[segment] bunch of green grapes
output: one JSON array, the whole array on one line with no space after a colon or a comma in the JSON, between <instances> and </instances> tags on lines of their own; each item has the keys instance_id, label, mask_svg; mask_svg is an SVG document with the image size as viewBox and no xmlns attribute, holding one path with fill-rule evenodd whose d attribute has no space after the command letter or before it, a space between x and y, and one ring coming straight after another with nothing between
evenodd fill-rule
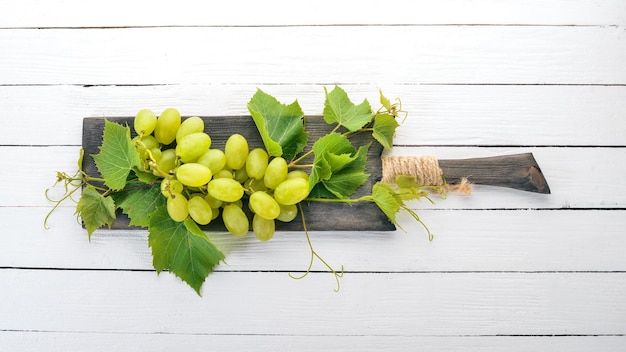
<instances>
[{"instance_id":1,"label":"bunch of green grapes","mask_svg":"<svg viewBox=\"0 0 626 352\"><path fill-rule=\"evenodd\" d=\"M211 148L211 138L205 131L204 121L198 117L190 117L183 120L177 109L167 108L158 118L151 110L145 109L138 112L134 120L134 129L138 136L134 138L136 148L143 161L144 170L162 178L160 191L167 199L167 212L174 221L182 222L189 217L202 226L221 216L228 231L235 236L244 236L251 229L259 240L267 241L275 234L275 221L290 222L298 215L297 204L309 195L309 175L302 170L289 171L287 161L281 157L270 158L267 152L261 148L250 149L247 140L241 134L234 134L229 137L223 150ZM251 224L243 208L247 206L253 215Z\"/></svg>"}]
</instances>

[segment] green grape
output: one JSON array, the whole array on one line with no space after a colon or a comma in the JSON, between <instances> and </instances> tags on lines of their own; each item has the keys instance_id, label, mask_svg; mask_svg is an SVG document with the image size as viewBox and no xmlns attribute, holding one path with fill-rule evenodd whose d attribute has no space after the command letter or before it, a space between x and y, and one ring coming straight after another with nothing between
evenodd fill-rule
<instances>
[{"instance_id":1,"label":"green grape","mask_svg":"<svg viewBox=\"0 0 626 352\"><path fill-rule=\"evenodd\" d=\"M268 166L269 157L267 153L264 149L260 148L256 148L249 152L245 165L247 174L250 178L258 179L262 179Z\"/></svg>"},{"instance_id":2,"label":"green grape","mask_svg":"<svg viewBox=\"0 0 626 352\"><path fill-rule=\"evenodd\" d=\"M243 208L243 203L241 199L238 200L234 201L236 202L229 203L237 206L240 208Z\"/></svg>"},{"instance_id":3,"label":"green grape","mask_svg":"<svg viewBox=\"0 0 626 352\"><path fill-rule=\"evenodd\" d=\"M190 134L195 133L204 132L204 122L200 117L194 116L186 119L182 122L177 131L175 139L177 143L180 143L181 139L186 136Z\"/></svg>"},{"instance_id":4,"label":"green grape","mask_svg":"<svg viewBox=\"0 0 626 352\"><path fill-rule=\"evenodd\" d=\"M233 179L234 176L233 175L232 171L231 171L223 169L219 171L214 175L214 179L223 178Z\"/></svg>"},{"instance_id":5,"label":"green grape","mask_svg":"<svg viewBox=\"0 0 626 352\"><path fill-rule=\"evenodd\" d=\"M203 154L207 152L211 145L211 139L209 135L203 132L189 134L183 137L177 145L175 151L176 149L176 154L180 159L183 163L191 162L199 158Z\"/></svg>"},{"instance_id":6,"label":"green grape","mask_svg":"<svg viewBox=\"0 0 626 352\"><path fill-rule=\"evenodd\" d=\"M188 208L189 214L194 221L199 224L204 225L208 224L212 219L213 215L211 206L205 201L203 197L199 196L191 197L188 202Z\"/></svg>"},{"instance_id":7,"label":"green grape","mask_svg":"<svg viewBox=\"0 0 626 352\"><path fill-rule=\"evenodd\" d=\"M216 199L209 194L206 194L204 197L205 200L213 209L221 207L223 203L221 200Z\"/></svg>"},{"instance_id":8,"label":"green grape","mask_svg":"<svg viewBox=\"0 0 626 352\"><path fill-rule=\"evenodd\" d=\"M249 230L249 222L247 217L241 208L234 204L229 204L224 207L222 213L222 218L227 229L230 233L236 236L244 236Z\"/></svg>"},{"instance_id":9,"label":"green grape","mask_svg":"<svg viewBox=\"0 0 626 352\"><path fill-rule=\"evenodd\" d=\"M275 221L272 219L266 219L262 217L257 214L255 214L253 218L252 225L253 231L255 235L258 239L262 241L266 241L270 240L273 236L275 232Z\"/></svg>"},{"instance_id":10,"label":"green grape","mask_svg":"<svg viewBox=\"0 0 626 352\"><path fill-rule=\"evenodd\" d=\"M136 150L138 154L140 159L144 160L148 159L147 149L141 144L139 135L138 137L133 138L134 145Z\"/></svg>"},{"instance_id":11,"label":"green grape","mask_svg":"<svg viewBox=\"0 0 626 352\"><path fill-rule=\"evenodd\" d=\"M278 220L282 222L289 222L293 220L294 220L298 213L298 209L297 205L294 204L288 205L279 204L280 208L280 213L276 220Z\"/></svg>"},{"instance_id":12,"label":"green grape","mask_svg":"<svg viewBox=\"0 0 626 352\"><path fill-rule=\"evenodd\" d=\"M150 135L142 135L144 136L137 135L139 136L135 136L132 140L136 148L141 148L141 147L149 149L156 147L159 147L159 143L156 140L154 136Z\"/></svg>"},{"instance_id":13,"label":"green grape","mask_svg":"<svg viewBox=\"0 0 626 352\"><path fill-rule=\"evenodd\" d=\"M181 182L175 179L171 179L170 182L170 190L175 193L182 193L184 186Z\"/></svg>"},{"instance_id":14,"label":"green grape","mask_svg":"<svg viewBox=\"0 0 626 352\"><path fill-rule=\"evenodd\" d=\"M254 215L254 210L253 212L250 202L247 202L248 210L250 210ZM243 206L243 201L242 203L242 208Z\"/></svg>"},{"instance_id":15,"label":"green grape","mask_svg":"<svg viewBox=\"0 0 626 352\"><path fill-rule=\"evenodd\" d=\"M244 193L243 187L240 183L233 179L227 178L220 178L214 179L208 183L207 188L208 193L214 198L220 200L224 202L234 202L241 199Z\"/></svg>"},{"instance_id":16,"label":"green grape","mask_svg":"<svg viewBox=\"0 0 626 352\"><path fill-rule=\"evenodd\" d=\"M210 168L214 175L223 169L226 164L226 157L223 151L219 149L209 149L203 154L198 158L196 162L204 165Z\"/></svg>"},{"instance_id":17,"label":"green grape","mask_svg":"<svg viewBox=\"0 0 626 352\"><path fill-rule=\"evenodd\" d=\"M249 179L249 177L246 171L246 168L242 167L242 168L235 170L234 175L233 173L233 178L240 183L244 183L245 181Z\"/></svg>"},{"instance_id":18,"label":"green grape","mask_svg":"<svg viewBox=\"0 0 626 352\"><path fill-rule=\"evenodd\" d=\"M290 171L287 175L287 178L302 178L307 180L309 179L309 175L304 171L300 170L292 170L294 171Z\"/></svg>"},{"instance_id":19,"label":"green grape","mask_svg":"<svg viewBox=\"0 0 626 352\"><path fill-rule=\"evenodd\" d=\"M153 136L149 135L145 135L143 136L137 136L132 139L136 149L142 159L148 159L148 154L146 150L159 147L159 144Z\"/></svg>"},{"instance_id":20,"label":"green grape","mask_svg":"<svg viewBox=\"0 0 626 352\"><path fill-rule=\"evenodd\" d=\"M167 149L162 151L161 155L161 159L157 161L156 167L161 171L165 173L170 173L176 166L176 154L174 149ZM158 176L164 176L156 172L154 173Z\"/></svg>"},{"instance_id":21,"label":"green grape","mask_svg":"<svg viewBox=\"0 0 626 352\"><path fill-rule=\"evenodd\" d=\"M144 135L141 139L141 141L146 148L150 149L159 147L159 144L155 137L151 135Z\"/></svg>"},{"instance_id":22,"label":"green grape","mask_svg":"<svg viewBox=\"0 0 626 352\"><path fill-rule=\"evenodd\" d=\"M175 139L178 129L181 123L181 118L180 113L175 108L169 108L164 110L158 118L154 132L154 135L157 141L165 145L171 144Z\"/></svg>"},{"instance_id":23,"label":"green grape","mask_svg":"<svg viewBox=\"0 0 626 352\"><path fill-rule=\"evenodd\" d=\"M139 135L150 135L155 129L157 122L157 118L155 114L152 110L148 109L141 109L136 115L134 119L133 124L135 132Z\"/></svg>"},{"instance_id":24,"label":"green grape","mask_svg":"<svg viewBox=\"0 0 626 352\"><path fill-rule=\"evenodd\" d=\"M250 195L249 202L250 207L253 212L258 215L266 219L274 219L278 217L280 213L280 208L279 204L275 201L273 197L267 193L262 191L257 191Z\"/></svg>"},{"instance_id":25,"label":"green grape","mask_svg":"<svg viewBox=\"0 0 626 352\"><path fill-rule=\"evenodd\" d=\"M309 181L301 178L291 178L293 179L288 179L279 184L274 191L274 197L276 201L280 204L287 205L296 204L303 200L308 196L309 192Z\"/></svg>"},{"instance_id":26,"label":"green grape","mask_svg":"<svg viewBox=\"0 0 626 352\"><path fill-rule=\"evenodd\" d=\"M269 163L264 176L264 183L267 188L274 189L282 182L287 178L288 171L288 167L287 163L284 158L280 157L276 157Z\"/></svg>"},{"instance_id":27,"label":"green grape","mask_svg":"<svg viewBox=\"0 0 626 352\"><path fill-rule=\"evenodd\" d=\"M218 216L219 218L220 213L220 209L219 207L217 208L212 208L212 219L210 220L215 220Z\"/></svg>"},{"instance_id":28,"label":"green grape","mask_svg":"<svg viewBox=\"0 0 626 352\"><path fill-rule=\"evenodd\" d=\"M211 170L207 167L203 165L195 163L187 163L179 166L176 170L176 178L183 184L192 187L199 187L206 184L210 181L212 177Z\"/></svg>"},{"instance_id":29,"label":"green grape","mask_svg":"<svg viewBox=\"0 0 626 352\"><path fill-rule=\"evenodd\" d=\"M161 181L160 188L161 192L164 196L169 198L170 194L171 194L170 189L170 182L171 180L167 178L165 178Z\"/></svg>"},{"instance_id":30,"label":"green grape","mask_svg":"<svg viewBox=\"0 0 626 352\"><path fill-rule=\"evenodd\" d=\"M157 161L157 162L162 159L162 151L160 148L156 147L154 148L150 148L150 152L155 161Z\"/></svg>"},{"instance_id":31,"label":"green grape","mask_svg":"<svg viewBox=\"0 0 626 352\"><path fill-rule=\"evenodd\" d=\"M243 167L246 161L249 151L248 143L246 139L242 135L238 134L232 134L226 142L224 151L226 156L226 163L228 167L234 170L239 169Z\"/></svg>"},{"instance_id":32,"label":"green grape","mask_svg":"<svg viewBox=\"0 0 626 352\"><path fill-rule=\"evenodd\" d=\"M183 195L179 193L175 193L168 197L166 206L169 215L174 221L181 222L186 219L189 213L188 210L188 201Z\"/></svg>"},{"instance_id":33,"label":"green grape","mask_svg":"<svg viewBox=\"0 0 626 352\"><path fill-rule=\"evenodd\" d=\"M244 184L245 188L251 191L251 192L262 191L267 191L267 187L265 185L263 181L263 179L259 179L249 178Z\"/></svg>"},{"instance_id":34,"label":"green grape","mask_svg":"<svg viewBox=\"0 0 626 352\"><path fill-rule=\"evenodd\" d=\"M176 180L177 179L164 178L161 182L160 188L163 195L169 198L174 194L177 194L182 193L184 186L180 181Z\"/></svg>"}]
</instances>

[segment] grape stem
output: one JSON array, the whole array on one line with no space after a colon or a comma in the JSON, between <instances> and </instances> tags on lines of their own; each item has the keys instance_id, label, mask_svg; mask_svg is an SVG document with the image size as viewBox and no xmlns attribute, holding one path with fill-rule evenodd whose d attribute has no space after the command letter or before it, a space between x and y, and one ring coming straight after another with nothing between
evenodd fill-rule
<instances>
[{"instance_id":1,"label":"grape stem","mask_svg":"<svg viewBox=\"0 0 626 352\"><path fill-rule=\"evenodd\" d=\"M309 264L305 272L300 276L295 276L289 272L290 277L297 280L305 278L311 271L314 260L316 258L322 262L333 274L336 280L337 286L333 291L338 292L340 288L340 278L342 278L344 273L344 268L342 264L341 268L341 272L337 272L334 268L315 251L312 244L306 225L304 214L301 204L302 203L298 203L299 212L301 216L304 231L311 254Z\"/></svg>"},{"instance_id":2,"label":"grape stem","mask_svg":"<svg viewBox=\"0 0 626 352\"><path fill-rule=\"evenodd\" d=\"M157 171L162 177L166 178L170 178L172 177L170 174L163 171L159 168L157 162L152 160L150 160L149 165L152 169ZM150 155L151 159L153 158L151 152L148 151L149 155Z\"/></svg>"},{"instance_id":3,"label":"grape stem","mask_svg":"<svg viewBox=\"0 0 626 352\"><path fill-rule=\"evenodd\" d=\"M364 132L372 132L375 130L372 128L362 128L353 132L348 131L343 134L345 136L348 138L352 138L352 137Z\"/></svg>"},{"instance_id":4,"label":"grape stem","mask_svg":"<svg viewBox=\"0 0 626 352\"><path fill-rule=\"evenodd\" d=\"M293 160L289 163L289 167L295 168L299 167L303 167L310 168L314 166L312 165L304 165L300 166L296 164L315 152L312 149L304 153L297 158ZM341 124L337 124L328 134L330 134L334 133L342 126Z\"/></svg>"},{"instance_id":5,"label":"grape stem","mask_svg":"<svg viewBox=\"0 0 626 352\"><path fill-rule=\"evenodd\" d=\"M51 210L47 214L44 219L44 227L46 230L50 229L47 223L49 218L54 211L59 207L62 202L69 198L76 202L72 197L75 192L80 189L84 182L83 177L79 177L83 171L78 171L72 176L65 173L57 172L57 179L53 186L45 190L45 196L48 201L55 203ZM59 182L63 182L65 192L63 196L59 199L53 199L49 194L50 189L55 187ZM80 183L76 184L75 181L80 181Z\"/></svg>"},{"instance_id":6,"label":"grape stem","mask_svg":"<svg viewBox=\"0 0 626 352\"><path fill-rule=\"evenodd\" d=\"M290 164L289 167L292 168L309 169L314 167L314 165L312 164L300 164L302 165L296 164Z\"/></svg>"},{"instance_id":7,"label":"grape stem","mask_svg":"<svg viewBox=\"0 0 626 352\"><path fill-rule=\"evenodd\" d=\"M145 149L150 160L149 162L149 166L153 169L157 171L160 175L168 179L171 175L163 171L157 166L158 164L156 159L151 151L140 139L136 143L141 146Z\"/></svg>"},{"instance_id":8,"label":"grape stem","mask_svg":"<svg viewBox=\"0 0 626 352\"><path fill-rule=\"evenodd\" d=\"M293 160L289 163L289 167L298 167L297 163L301 161L310 155L313 154L313 150L312 149L304 153L299 157Z\"/></svg>"},{"instance_id":9,"label":"grape stem","mask_svg":"<svg viewBox=\"0 0 626 352\"><path fill-rule=\"evenodd\" d=\"M76 180L88 183L89 181L100 182L104 183L105 181L103 178L93 177L85 173L81 170L82 177L81 178L73 179Z\"/></svg>"},{"instance_id":10,"label":"grape stem","mask_svg":"<svg viewBox=\"0 0 626 352\"><path fill-rule=\"evenodd\" d=\"M323 202L334 203L347 203L349 204L361 202L365 201L374 202L374 200L372 196L361 196L363 197L355 198L306 198L305 201Z\"/></svg>"},{"instance_id":11,"label":"grape stem","mask_svg":"<svg viewBox=\"0 0 626 352\"><path fill-rule=\"evenodd\" d=\"M328 134L330 134L334 133L342 126L341 124L337 124Z\"/></svg>"},{"instance_id":12,"label":"grape stem","mask_svg":"<svg viewBox=\"0 0 626 352\"><path fill-rule=\"evenodd\" d=\"M404 210L420 224L421 224L424 229L426 230L429 241L431 241L435 238L433 234L429 228L414 211L405 205L404 205L400 207Z\"/></svg>"},{"instance_id":13,"label":"grape stem","mask_svg":"<svg viewBox=\"0 0 626 352\"><path fill-rule=\"evenodd\" d=\"M54 204L50 211L46 215L44 219L44 228L47 230L51 228L48 225L48 221L50 217L55 211L65 200L70 199L76 203L79 201L71 197L79 190L83 188L83 186L89 186L101 192L103 196L107 196L113 193L132 190L150 186L155 183L147 185L142 184L138 186L129 188L125 187L123 190L117 191L104 187L99 186L97 183L104 183L105 179L103 178L90 176L82 169L82 160L84 151L81 149L78 165L78 169L75 174L71 175L64 172L57 172L57 178L55 183L49 188L45 190L45 195L46 199ZM52 198L49 191L60 183L63 183L64 193L62 197L58 199ZM130 185L137 181L135 178L130 180L127 180L126 185Z\"/></svg>"},{"instance_id":14,"label":"grape stem","mask_svg":"<svg viewBox=\"0 0 626 352\"><path fill-rule=\"evenodd\" d=\"M77 187L73 189L68 193L67 193L61 198L57 200L55 200L49 197L48 193L49 189L45 190L45 195L48 200L55 203L55 204L52 208L47 214L44 219L44 227L46 230L50 229L50 228L47 223L49 218L54 211L58 208L63 201L69 198L73 195L73 193L80 189L80 186L77 186Z\"/></svg>"}]
</instances>

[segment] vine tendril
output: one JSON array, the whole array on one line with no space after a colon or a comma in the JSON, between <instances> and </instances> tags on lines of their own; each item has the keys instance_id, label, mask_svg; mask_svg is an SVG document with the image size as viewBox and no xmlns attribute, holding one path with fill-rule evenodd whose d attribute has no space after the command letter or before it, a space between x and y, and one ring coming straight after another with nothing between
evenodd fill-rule
<instances>
[{"instance_id":1,"label":"vine tendril","mask_svg":"<svg viewBox=\"0 0 626 352\"><path fill-rule=\"evenodd\" d=\"M340 289L340 278L342 278L344 273L344 267L342 264L340 272L336 270L314 250L306 225L306 222L301 204L298 202L298 207L301 217L303 225L303 228L311 254L309 264L305 272L300 276L295 276L291 273L289 273L290 278L298 280L305 278L311 271L314 260L316 258L329 269L334 276L337 284L337 287L333 290L337 293Z\"/></svg>"}]
</instances>

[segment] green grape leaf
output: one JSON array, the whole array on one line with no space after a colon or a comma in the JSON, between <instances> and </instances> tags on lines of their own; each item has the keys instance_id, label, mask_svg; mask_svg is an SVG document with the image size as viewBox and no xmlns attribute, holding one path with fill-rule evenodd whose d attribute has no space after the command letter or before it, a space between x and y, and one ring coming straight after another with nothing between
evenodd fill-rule
<instances>
[{"instance_id":1,"label":"green grape leaf","mask_svg":"<svg viewBox=\"0 0 626 352\"><path fill-rule=\"evenodd\" d=\"M282 104L274 97L258 89L247 105L249 110L262 138L267 151L272 156L281 156L287 160L293 159L298 153L302 152L307 143L308 135L304 128L304 114L297 101L297 100L288 105Z\"/></svg>"},{"instance_id":2,"label":"green grape leaf","mask_svg":"<svg viewBox=\"0 0 626 352\"><path fill-rule=\"evenodd\" d=\"M113 190L120 190L124 188L130 171L135 167L139 167L141 163L139 156L130 137L130 130L128 126L123 126L117 123L111 122L105 119L105 124L103 136L103 141L98 154L92 155L98 169L105 181L104 182L106 186Z\"/></svg>"},{"instance_id":3,"label":"green grape leaf","mask_svg":"<svg viewBox=\"0 0 626 352\"><path fill-rule=\"evenodd\" d=\"M419 187L424 186L419 184L418 184L415 176L409 175L400 175L396 176L395 182L399 188L408 188Z\"/></svg>"},{"instance_id":4,"label":"green grape leaf","mask_svg":"<svg viewBox=\"0 0 626 352\"><path fill-rule=\"evenodd\" d=\"M395 134L395 130L399 125L394 116L389 114L378 114L375 118L373 128L373 137L385 148L392 148L393 144L393 138Z\"/></svg>"},{"instance_id":5,"label":"green grape leaf","mask_svg":"<svg viewBox=\"0 0 626 352\"><path fill-rule=\"evenodd\" d=\"M312 190L320 181L329 179L332 175L332 171L330 166L326 160L325 161L324 155L319 155L321 156L316 156L315 160L309 179L310 190Z\"/></svg>"},{"instance_id":6,"label":"green grape leaf","mask_svg":"<svg viewBox=\"0 0 626 352\"><path fill-rule=\"evenodd\" d=\"M76 210L76 214L81 217L90 238L91 234L97 229L105 225L109 227L111 226L116 217L115 212L115 204L113 199L109 196L104 196L100 193L92 186L88 186L83 189L80 199L77 204Z\"/></svg>"},{"instance_id":7,"label":"green grape leaf","mask_svg":"<svg viewBox=\"0 0 626 352\"><path fill-rule=\"evenodd\" d=\"M314 161L312 171L309 180L310 189L313 190L314 188L320 181L330 179L333 170L326 159L326 154L339 154L352 153L354 152L354 148L346 137L338 133L331 133L317 140L313 145Z\"/></svg>"},{"instance_id":8,"label":"green grape leaf","mask_svg":"<svg viewBox=\"0 0 626 352\"><path fill-rule=\"evenodd\" d=\"M367 181L369 174L365 173L367 158L367 152L370 145L370 144L360 147L357 152L353 155L353 159L348 163L344 165L340 169L334 170L330 178L326 180L322 180L322 183L326 189L338 198L346 198L355 193L356 190Z\"/></svg>"},{"instance_id":9,"label":"green grape leaf","mask_svg":"<svg viewBox=\"0 0 626 352\"><path fill-rule=\"evenodd\" d=\"M310 192L308 197L311 198L336 198L336 196L325 187L323 183L320 182L315 185Z\"/></svg>"},{"instance_id":10,"label":"green grape leaf","mask_svg":"<svg viewBox=\"0 0 626 352\"><path fill-rule=\"evenodd\" d=\"M143 171L138 168L133 168L133 171L137 177L139 181L140 181L147 184L151 184L155 182L155 181L159 179L159 177L149 172Z\"/></svg>"},{"instance_id":11,"label":"green grape leaf","mask_svg":"<svg viewBox=\"0 0 626 352\"><path fill-rule=\"evenodd\" d=\"M148 243L152 250L154 268L159 274L164 270L168 270L185 282L200 295L200 290L206 278L213 270L225 257L189 217L185 222L176 222L169 217L166 207L162 206L154 211L150 218Z\"/></svg>"},{"instance_id":12,"label":"green grape leaf","mask_svg":"<svg viewBox=\"0 0 626 352\"><path fill-rule=\"evenodd\" d=\"M365 145L356 150L347 137L338 133L331 133L319 139L313 146L314 156L313 168L309 179L310 189L312 194L311 197L321 197L346 198L353 194L367 179L369 175L365 173L365 169L367 160L367 154L370 144Z\"/></svg>"},{"instance_id":13,"label":"green grape leaf","mask_svg":"<svg viewBox=\"0 0 626 352\"><path fill-rule=\"evenodd\" d=\"M322 181L322 183L326 189L330 192L337 198L347 198L355 192L357 188L363 184L367 179L369 175L362 172L356 172L354 173L342 173L334 174L330 179L326 181Z\"/></svg>"},{"instance_id":14,"label":"green grape leaf","mask_svg":"<svg viewBox=\"0 0 626 352\"><path fill-rule=\"evenodd\" d=\"M377 205L393 224L404 231L397 221L397 214L401 209L405 211L425 228L428 234L429 241L433 239L433 235L430 230L415 212L408 207L404 202L406 200L418 199L423 196L428 197L426 193L418 188L400 188L396 189L389 184L380 182L377 182L372 189L372 198ZM414 196L422 192L422 195ZM405 182L411 182L406 179Z\"/></svg>"},{"instance_id":15,"label":"green grape leaf","mask_svg":"<svg viewBox=\"0 0 626 352\"><path fill-rule=\"evenodd\" d=\"M380 102L383 107L388 111L391 111L392 107L392 105L389 99L384 96L382 90L379 89L380 98Z\"/></svg>"},{"instance_id":16,"label":"green grape leaf","mask_svg":"<svg viewBox=\"0 0 626 352\"><path fill-rule=\"evenodd\" d=\"M113 193L112 195L118 208L121 208L123 213L129 216L131 226L149 227L150 216L157 208L166 204L166 199L161 193L160 184L155 184L148 187L142 185L141 187L133 188L121 192Z\"/></svg>"},{"instance_id":17,"label":"green grape leaf","mask_svg":"<svg viewBox=\"0 0 626 352\"><path fill-rule=\"evenodd\" d=\"M337 123L352 132L358 130L367 124L372 120L371 107L366 98L361 104L356 105L351 102L346 92L341 88L337 86L329 93L325 87L324 89L326 96L323 113L325 121L330 124Z\"/></svg>"},{"instance_id":18,"label":"green grape leaf","mask_svg":"<svg viewBox=\"0 0 626 352\"><path fill-rule=\"evenodd\" d=\"M325 153L325 158L331 170L335 173L347 166L349 164L357 158L357 155L353 153L337 154Z\"/></svg>"},{"instance_id":19,"label":"green grape leaf","mask_svg":"<svg viewBox=\"0 0 626 352\"><path fill-rule=\"evenodd\" d=\"M350 142L348 138L338 133L334 132L326 135L317 140L313 146L313 151L316 156L320 156L326 153L334 154L339 155L349 153L347 154L353 153L355 149Z\"/></svg>"},{"instance_id":20,"label":"green grape leaf","mask_svg":"<svg viewBox=\"0 0 626 352\"><path fill-rule=\"evenodd\" d=\"M404 204L402 200L396 193L390 185L385 183L377 182L372 189L372 196L376 205L382 210L392 223L399 226L396 219L396 215Z\"/></svg>"},{"instance_id":21,"label":"green grape leaf","mask_svg":"<svg viewBox=\"0 0 626 352\"><path fill-rule=\"evenodd\" d=\"M397 192L398 196L403 200L419 200L425 198L432 202L429 196L428 189L431 187L418 184L415 176L407 175L398 175L395 180L396 186L398 187Z\"/></svg>"}]
</instances>

